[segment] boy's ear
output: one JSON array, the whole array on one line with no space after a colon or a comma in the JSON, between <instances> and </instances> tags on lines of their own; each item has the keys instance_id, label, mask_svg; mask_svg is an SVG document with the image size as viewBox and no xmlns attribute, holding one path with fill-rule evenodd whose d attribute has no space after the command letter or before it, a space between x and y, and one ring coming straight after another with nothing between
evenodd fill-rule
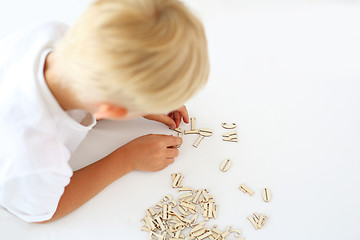
<instances>
[{"instance_id":1,"label":"boy's ear","mask_svg":"<svg viewBox=\"0 0 360 240\"><path fill-rule=\"evenodd\" d=\"M98 120L101 119L121 119L126 117L128 113L127 109L123 107L114 105L112 104L104 103L100 103L102 104L99 104L97 109L94 115Z\"/></svg>"}]
</instances>

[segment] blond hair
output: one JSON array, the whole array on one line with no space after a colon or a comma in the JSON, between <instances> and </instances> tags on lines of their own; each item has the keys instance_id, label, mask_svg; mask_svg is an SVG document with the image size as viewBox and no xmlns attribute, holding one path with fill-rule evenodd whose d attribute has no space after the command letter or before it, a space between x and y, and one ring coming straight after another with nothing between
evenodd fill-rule
<instances>
[{"instance_id":1,"label":"blond hair","mask_svg":"<svg viewBox=\"0 0 360 240\"><path fill-rule=\"evenodd\" d=\"M97 0L91 5L66 34L55 50L59 60L59 64L65 83L71 87L83 101L105 102L123 106L133 113L157 113L171 111L181 106L201 88L206 84L209 72L209 66L206 36L201 22L178 0Z\"/></svg>"}]
</instances>

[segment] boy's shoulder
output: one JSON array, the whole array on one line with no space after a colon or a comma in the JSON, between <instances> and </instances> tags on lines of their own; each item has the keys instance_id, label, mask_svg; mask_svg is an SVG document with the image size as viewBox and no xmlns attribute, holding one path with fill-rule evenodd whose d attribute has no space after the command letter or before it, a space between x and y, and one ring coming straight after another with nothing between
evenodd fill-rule
<instances>
[{"instance_id":1,"label":"boy's shoulder","mask_svg":"<svg viewBox=\"0 0 360 240\"><path fill-rule=\"evenodd\" d=\"M0 51L2 56L5 51L15 50L11 47L23 48L27 46L35 43L42 39L53 38L57 38L62 37L69 28L67 24L61 22L53 21L48 21L50 22L45 22L31 25L24 28L19 29L12 33L8 35L4 36L0 38Z\"/></svg>"},{"instance_id":2,"label":"boy's shoulder","mask_svg":"<svg viewBox=\"0 0 360 240\"><path fill-rule=\"evenodd\" d=\"M86 127L81 125L69 116L56 101L46 83L43 70L47 55L54 49L56 41L61 39L69 27L65 23L49 22L44 24L28 27L0 40L0 80L0 145L5 147L0 148L0 205L26 221L39 221L48 220L54 213L65 186L69 183L72 172L68 162L72 153L84 138L93 125Z\"/></svg>"},{"instance_id":3,"label":"boy's shoulder","mask_svg":"<svg viewBox=\"0 0 360 240\"><path fill-rule=\"evenodd\" d=\"M59 32L61 33L68 30L69 26L69 25L63 22L57 21L47 21L45 22L35 23L18 29L7 35L0 36L0 41L6 40L9 39L14 39L23 36L35 36L42 33L42 34L47 33L54 33Z\"/></svg>"},{"instance_id":4,"label":"boy's shoulder","mask_svg":"<svg viewBox=\"0 0 360 240\"><path fill-rule=\"evenodd\" d=\"M61 22L53 21L49 21L38 24L34 24L24 28L18 30L4 37L0 38L0 84L6 71L15 63L19 62L19 58L20 59L29 52L33 52L39 49L35 48L40 48L49 47L54 44L54 42L61 38L66 32L70 27L66 24Z\"/></svg>"}]
</instances>

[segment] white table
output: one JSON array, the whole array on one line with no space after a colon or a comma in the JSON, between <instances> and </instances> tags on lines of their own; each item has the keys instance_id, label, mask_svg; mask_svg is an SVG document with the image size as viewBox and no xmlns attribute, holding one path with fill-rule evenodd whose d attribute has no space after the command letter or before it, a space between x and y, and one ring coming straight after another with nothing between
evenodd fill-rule
<instances>
[{"instance_id":1,"label":"white table","mask_svg":"<svg viewBox=\"0 0 360 240\"><path fill-rule=\"evenodd\" d=\"M353 5L337 5L279 8L241 8L233 1L228 1L229 5L224 6L212 1L210 5L197 10L204 20L208 35L211 60L211 75L207 87L187 104L191 116L196 118L197 127L211 128L215 135L203 140L196 150L192 145L197 136L184 136L180 154L175 163L166 169L157 173L133 172L118 180L79 209L62 219L47 225L27 224L0 209L0 239L50 240L147 239L147 233L139 231L145 209L155 204L166 194L179 195L171 186L171 173L179 172L184 175L183 185L198 188L208 188L219 207L218 219L209 223L224 228L229 225L240 229L247 240L278 239L303 240L334 239L359 240L360 192L358 188L360 181L360 33L360 7ZM149 133L172 133L166 126L142 119L122 122L101 121L88 136L71 160L71 165L76 169L93 162L134 138ZM239 143L222 142L220 135L226 131L221 126L221 122L238 123ZM256 231L246 218L254 212L263 212L270 217L262 229ZM273 195L272 201L265 204L260 195L262 187L268 187ZM219 165L226 158L232 159L233 165L227 173L220 172ZM238 187L243 182L256 192L252 197L239 191ZM182 125L183 130L190 126Z\"/></svg>"}]
</instances>

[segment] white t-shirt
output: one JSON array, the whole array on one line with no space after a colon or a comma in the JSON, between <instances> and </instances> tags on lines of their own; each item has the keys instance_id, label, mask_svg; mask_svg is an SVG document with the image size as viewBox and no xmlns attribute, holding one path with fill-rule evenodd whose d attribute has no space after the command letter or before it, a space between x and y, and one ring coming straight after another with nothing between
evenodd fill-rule
<instances>
[{"instance_id":1,"label":"white t-shirt","mask_svg":"<svg viewBox=\"0 0 360 240\"><path fill-rule=\"evenodd\" d=\"M94 116L82 110L76 110L69 112L64 111L57 102L48 87L44 79L43 70L46 57L52 50L55 44L67 32L68 26L62 23L51 22L19 31L12 35L0 40L0 206L6 209L13 214L28 222L37 222L50 219L54 214L65 187L69 184L72 171L68 163L71 155L89 131L96 123Z\"/></svg>"}]
</instances>

